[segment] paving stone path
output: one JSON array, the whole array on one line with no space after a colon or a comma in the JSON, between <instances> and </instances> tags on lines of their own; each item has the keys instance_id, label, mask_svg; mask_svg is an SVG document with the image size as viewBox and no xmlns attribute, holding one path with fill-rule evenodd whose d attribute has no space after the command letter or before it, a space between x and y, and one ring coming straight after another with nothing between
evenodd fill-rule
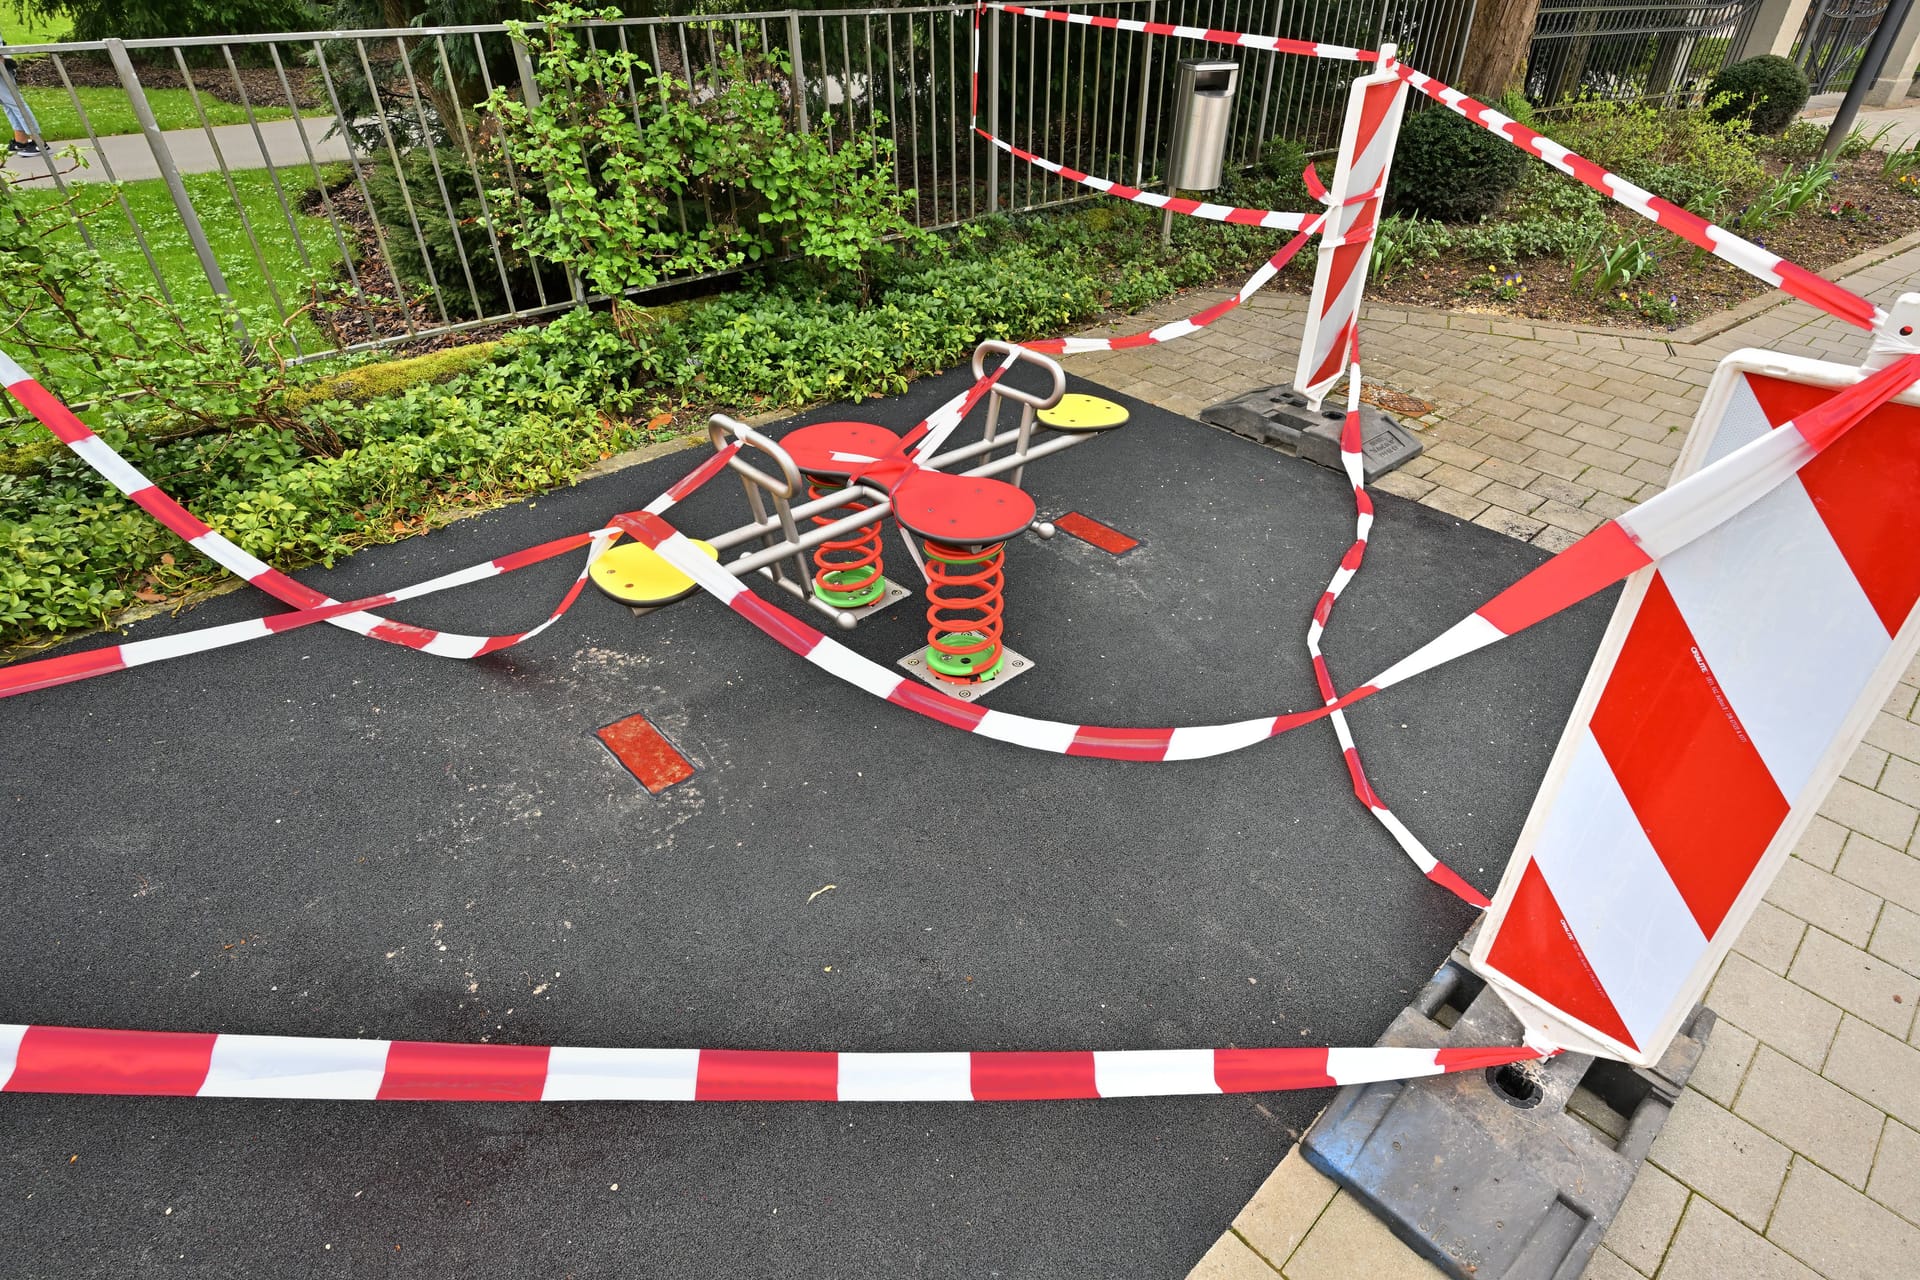
<instances>
[{"instance_id":1,"label":"paving stone path","mask_svg":"<svg viewBox=\"0 0 1920 1280\"><path fill-rule=\"evenodd\" d=\"M1920 1267L1920 950L1920 663L1886 707L1712 986L1708 1002L1722 1018L1705 1057L1587 1274L1590 1280L1700 1280L1704 1278L1882 1280ZM1664 486L1705 385L1722 355L1747 345L1849 362L1865 355L1867 336L1796 302L1761 300L1686 332L1647 335L1375 306L1364 314L1362 355L1367 377L1434 404L1415 424L1426 454L1378 487L1553 550ZM1438 1277L1361 1207L1308 1167L1295 1150L1192 1272L1190 1280ZM1291 377L1305 300L1277 294L1172 345L1075 357L1073 371L1181 413ZM1920 236L1829 272L1883 305L1920 280ZM1216 302L1225 292L1197 294L1091 333L1132 332Z\"/></svg>"}]
</instances>

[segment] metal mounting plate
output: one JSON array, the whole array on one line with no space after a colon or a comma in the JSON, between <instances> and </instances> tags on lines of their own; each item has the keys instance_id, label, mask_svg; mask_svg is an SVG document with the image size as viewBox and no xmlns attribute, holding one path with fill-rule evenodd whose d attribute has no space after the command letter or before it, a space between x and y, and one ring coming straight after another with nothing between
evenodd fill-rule
<instances>
[{"instance_id":1,"label":"metal mounting plate","mask_svg":"<svg viewBox=\"0 0 1920 1280\"><path fill-rule=\"evenodd\" d=\"M943 679L931 673L925 659L924 644L897 661L896 665L928 685L963 701L976 701L986 694L1033 670L1035 663L1009 646L1003 646L1004 662L1000 671L992 678L970 684L957 684Z\"/></svg>"}]
</instances>

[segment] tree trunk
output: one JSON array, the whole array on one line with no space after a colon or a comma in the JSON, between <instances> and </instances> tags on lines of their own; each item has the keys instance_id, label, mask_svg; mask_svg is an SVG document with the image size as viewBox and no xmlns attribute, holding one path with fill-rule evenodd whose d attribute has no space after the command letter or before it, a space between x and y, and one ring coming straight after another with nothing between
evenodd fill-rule
<instances>
[{"instance_id":1,"label":"tree trunk","mask_svg":"<svg viewBox=\"0 0 1920 1280\"><path fill-rule=\"evenodd\" d=\"M1462 65L1460 88L1477 98L1491 100L1506 91L1522 75L1541 0L1483 0L1478 7Z\"/></svg>"}]
</instances>

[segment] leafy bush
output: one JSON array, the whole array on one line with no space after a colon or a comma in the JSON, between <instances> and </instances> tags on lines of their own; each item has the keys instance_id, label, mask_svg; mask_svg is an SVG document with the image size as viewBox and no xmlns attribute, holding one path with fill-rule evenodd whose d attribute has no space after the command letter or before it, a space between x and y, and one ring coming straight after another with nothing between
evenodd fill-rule
<instances>
[{"instance_id":1,"label":"leafy bush","mask_svg":"<svg viewBox=\"0 0 1920 1280\"><path fill-rule=\"evenodd\" d=\"M516 37L545 45L535 66L541 104L529 108L502 87L483 104L499 144L520 172L521 182L490 189L498 222L517 246L546 261L573 267L600 293L614 294L677 277L725 270L791 252L825 271L863 275L884 256L889 238L919 236L906 214L911 194L894 190L892 143L875 130L856 130L836 141L831 120L802 133L789 120L790 67L785 53L755 46L722 47L694 85L653 69L627 49L585 47L564 24L617 15L558 4L538 31L509 22ZM636 93L643 110L628 109Z\"/></svg>"},{"instance_id":2,"label":"leafy bush","mask_svg":"<svg viewBox=\"0 0 1920 1280\"><path fill-rule=\"evenodd\" d=\"M1436 107L1413 114L1403 126L1389 183L1389 198L1397 209L1452 222L1476 220L1494 212L1523 177L1528 160L1525 152L1449 110Z\"/></svg>"},{"instance_id":3,"label":"leafy bush","mask_svg":"<svg viewBox=\"0 0 1920 1280\"><path fill-rule=\"evenodd\" d=\"M525 330L500 344L492 361L443 384L418 384L361 405L335 399L312 404L299 428L254 422L223 433L161 439L127 431L114 414L102 415L95 429L131 462L251 554L283 567L333 559L354 549L416 531L448 500L491 502L547 489L614 451L637 444L645 431L616 416L636 403L637 352L614 333L605 316L577 310L542 330ZM104 621L136 599L154 599L219 576L219 570L155 523L76 457L61 450L31 476L0 475L0 641L47 635ZM323 434L337 444L337 454L317 456L303 445L302 435Z\"/></svg>"},{"instance_id":4,"label":"leafy bush","mask_svg":"<svg viewBox=\"0 0 1920 1280\"><path fill-rule=\"evenodd\" d=\"M1819 155L1824 147L1827 129L1822 123L1810 120L1795 120L1779 134L1761 139L1759 146L1767 153L1791 160L1807 160ZM1848 143L1852 143L1853 137L1850 133Z\"/></svg>"},{"instance_id":5,"label":"leafy bush","mask_svg":"<svg viewBox=\"0 0 1920 1280\"><path fill-rule=\"evenodd\" d=\"M0 309L13 351L39 367L43 382L70 402L111 402L114 420L124 431L159 442L259 425L299 432L303 429L284 401L286 390L309 376L289 366L281 353L291 349L288 326L265 309L239 308L198 291L182 291L172 303L154 293L151 283L134 284L73 233L73 224L98 197L75 187L65 199L39 205L19 201L11 182L0 180ZM16 428L0 430L0 452L12 453L18 466L28 460L12 448L27 443L26 432ZM323 439L309 438L312 448L325 448ZM37 444L38 427L28 428Z\"/></svg>"},{"instance_id":6,"label":"leafy bush","mask_svg":"<svg viewBox=\"0 0 1920 1280\"><path fill-rule=\"evenodd\" d=\"M1645 104L1589 97L1577 100L1564 118L1553 123L1548 131L1555 140L1621 176L1681 204L1724 193L1717 203L1739 198L1765 181L1766 173L1757 155L1757 142L1739 120L1723 121L1700 109L1667 109Z\"/></svg>"},{"instance_id":7,"label":"leafy bush","mask_svg":"<svg viewBox=\"0 0 1920 1280\"><path fill-rule=\"evenodd\" d=\"M1778 55L1767 54L1741 61L1723 69L1713 78L1707 93L1714 119L1724 122L1746 117L1753 132L1770 135L1780 133L1807 102L1811 88L1809 78L1792 60Z\"/></svg>"}]
</instances>

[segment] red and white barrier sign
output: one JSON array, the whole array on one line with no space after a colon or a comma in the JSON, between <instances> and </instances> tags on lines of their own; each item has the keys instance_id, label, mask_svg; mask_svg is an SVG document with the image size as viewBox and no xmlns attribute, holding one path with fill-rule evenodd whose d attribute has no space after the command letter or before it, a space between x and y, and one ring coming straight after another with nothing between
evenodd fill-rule
<instances>
[{"instance_id":1,"label":"red and white barrier sign","mask_svg":"<svg viewBox=\"0 0 1920 1280\"><path fill-rule=\"evenodd\" d=\"M1346 369L1347 358L1355 346L1357 325L1372 249L1407 96L1406 82L1390 68L1357 79L1352 85L1333 181L1327 196L1329 206L1293 384L1315 411Z\"/></svg>"},{"instance_id":2,"label":"red and white barrier sign","mask_svg":"<svg viewBox=\"0 0 1920 1280\"><path fill-rule=\"evenodd\" d=\"M1531 812L1472 959L1541 1037L1642 1063L1654 1061L1696 1001L1893 686L1920 648L1920 449L1920 398L1911 394L1874 410L1839 439L1713 528L1667 551L1655 529L1635 541L1658 558L1631 577ZM1679 464L1683 478L1776 436L1784 457L1805 448L1787 425L1862 378L1855 368L1745 350L1721 362Z\"/></svg>"}]
</instances>

